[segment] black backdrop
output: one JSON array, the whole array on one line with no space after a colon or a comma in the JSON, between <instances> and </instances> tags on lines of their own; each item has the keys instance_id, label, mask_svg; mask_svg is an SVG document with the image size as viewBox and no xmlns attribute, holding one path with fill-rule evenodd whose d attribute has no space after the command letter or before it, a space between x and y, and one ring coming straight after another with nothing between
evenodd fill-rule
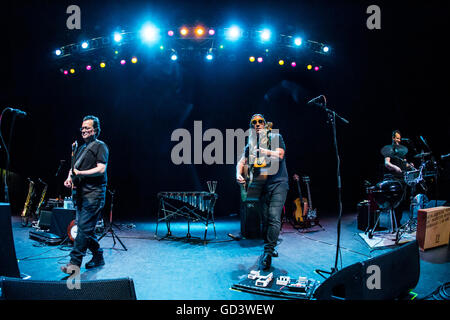
<instances>
[{"instance_id":1,"label":"black backdrop","mask_svg":"<svg viewBox=\"0 0 450 320\"><path fill-rule=\"evenodd\" d=\"M446 94L448 87L448 54L443 47L449 23L447 5L442 2L419 3L400 1L395 4L378 2L382 13L382 30L366 29L366 8L372 2L320 1L272 2L268 1L239 3L153 2L149 5L138 2L10 2L3 7L2 72L0 107L14 106L26 111L29 117L16 120L13 135L9 136L10 116L2 118L2 132L6 140L11 139L11 170L18 175L10 185L16 213L22 208L26 193L26 177L41 178L50 184L49 196L55 197L67 173L71 143L78 135L82 117L88 114L98 115L102 122L101 138L110 146L109 183L117 192L115 207L117 219L155 218L157 208L156 193L160 191L207 190L206 180L217 180L219 198L215 214L222 216L239 211L239 191L235 181L235 165L173 165L170 159L170 152L175 143L170 141L172 130L183 127L193 132L194 120L203 120L203 129L216 128L224 132L226 128L246 128L250 115L256 112L264 113L283 134L287 148L286 158L289 173L311 176L313 202L321 213L337 214L336 164L331 128L323 111L306 105L306 101L320 94L326 94L330 107L350 121L350 126L338 122L337 128L341 159L344 207L346 211L355 211L356 203L364 198L363 180L375 182L379 179L383 159L379 151L383 145L389 144L392 130L400 129L404 137L412 138L419 150L418 135L424 136L437 156L450 152ZM308 38L330 43L333 51L328 64L319 72L296 71L276 66L253 66L246 61L215 65L181 63L178 67L161 64L142 64L122 70L113 69L68 77L58 72L50 57L51 51L58 46L105 34L117 26L129 29L136 28L149 11L175 24L196 21L219 25L231 18L248 23L269 22L279 26L286 24L296 25L306 31ZM82 12L82 30L72 32L66 28L66 7L71 4L79 4ZM288 92L276 89L284 79L300 86L298 104ZM444 172L439 187L440 199L448 198L448 173ZM58 179L55 174L61 158L67 161L62 174ZM3 167L6 160L3 147L1 151ZM441 166L448 169L448 164L442 161Z\"/></svg>"}]
</instances>

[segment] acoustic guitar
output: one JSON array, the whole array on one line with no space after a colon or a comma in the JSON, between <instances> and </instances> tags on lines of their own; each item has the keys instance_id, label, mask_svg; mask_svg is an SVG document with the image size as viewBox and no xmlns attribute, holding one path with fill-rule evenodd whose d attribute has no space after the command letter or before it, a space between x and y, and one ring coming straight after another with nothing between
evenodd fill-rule
<instances>
[{"instance_id":1,"label":"acoustic guitar","mask_svg":"<svg viewBox=\"0 0 450 320\"><path fill-rule=\"evenodd\" d=\"M296 174L294 174L293 179L296 181L298 193L299 197L294 200L295 210L293 214L296 223L301 224L304 222L306 213L307 213L308 209L308 203L307 199L302 196L301 188L300 187L299 176Z\"/></svg>"}]
</instances>

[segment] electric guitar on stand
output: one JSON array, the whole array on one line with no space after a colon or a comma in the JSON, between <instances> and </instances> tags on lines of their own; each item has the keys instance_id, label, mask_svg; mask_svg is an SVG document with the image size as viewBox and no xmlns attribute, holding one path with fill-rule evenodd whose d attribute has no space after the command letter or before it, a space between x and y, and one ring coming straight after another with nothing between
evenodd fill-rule
<instances>
[{"instance_id":1,"label":"electric guitar on stand","mask_svg":"<svg viewBox=\"0 0 450 320\"><path fill-rule=\"evenodd\" d=\"M298 193L299 197L294 200L295 209L296 208L293 215L294 217L295 223L301 225L303 224L305 219L305 215L308 209L308 203L307 199L302 196L301 188L300 187L299 176L296 174L294 174L293 179L296 181Z\"/></svg>"},{"instance_id":2,"label":"electric guitar on stand","mask_svg":"<svg viewBox=\"0 0 450 320\"><path fill-rule=\"evenodd\" d=\"M307 175L303 177L303 182L306 184L308 196L308 209L306 213L305 215L304 213L305 219L305 221L308 227L312 226L311 222L312 223L321 227L323 227L319 224L319 220L317 216L317 210L313 208L311 196L310 187L309 182L310 184L310 179Z\"/></svg>"}]
</instances>

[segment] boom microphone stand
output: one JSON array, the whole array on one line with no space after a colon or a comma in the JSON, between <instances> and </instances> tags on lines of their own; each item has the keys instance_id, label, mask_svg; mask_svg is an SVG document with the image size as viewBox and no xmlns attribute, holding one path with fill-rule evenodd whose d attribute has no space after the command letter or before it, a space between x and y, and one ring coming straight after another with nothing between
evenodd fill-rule
<instances>
[{"instance_id":1,"label":"boom microphone stand","mask_svg":"<svg viewBox=\"0 0 450 320\"><path fill-rule=\"evenodd\" d=\"M106 234L111 233L112 239L113 237L113 243L114 241L113 248L116 244L116 239L117 239L119 243L120 243L124 250L125 251L127 251L127 249L120 239L116 234L114 231L113 226L115 226L118 228L113 222L113 212L114 194L115 192L108 190L107 190L111 195L111 206L109 220L109 226L107 230L106 230L98 240L99 242Z\"/></svg>"},{"instance_id":2,"label":"boom microphone stand","mask_svg":"<svg viewBox=\"0 0 450 320\"><path fill-rule=\"evenodd\" d=\"M341 229L342 207L342 189L340 167L340 159L338 149L337 137L336 130L336 116L342 121L347 124L349 124L349 121L339 115L334 111L326 107L326 99L324 95L322 95L308 102L308 104L312 104L316 105L326 112L328 116L328 121L332 126L334 142L335 149L337 161L337 176L338 198L338 206L339 210L337 228L337 240L335 262L334 268L331 268L331 272L317 269L316 272L320 275L325 278L325 277L322 273L332 275L338 271L338 267L337 266L339 258L340 248L340 233ZM319 97L323 97L324 103L320 103L316 102L321 98Z\"/></svg>"}]
</instances>

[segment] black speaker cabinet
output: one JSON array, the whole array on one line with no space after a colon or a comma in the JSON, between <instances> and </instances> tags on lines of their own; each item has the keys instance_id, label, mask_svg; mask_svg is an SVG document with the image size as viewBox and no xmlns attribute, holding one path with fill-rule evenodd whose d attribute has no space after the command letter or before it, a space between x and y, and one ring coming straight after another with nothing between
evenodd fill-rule
<instances>
[{"instance_id":1,"label":"black speaker cabinet","mask_svg":"<svg viewBox=\"0 0 450 320\"><path fill-rule=\"evenodd\" d=\"M241 222L241 235L248 239L262 239L261 224L261 220L260 213L261 207L260 202L241 202L241 210L240 214Z\"/></svg>"},{"instance_id":2,"label":"black speaker cabinet","mask_svg":"<svg viewBox=\"0 0 450 320\"><path fill-rule=\"evenodd\" d=\"M38 225L40 229L45 230L49 230L51 225L52 215L52 211L42 210L40 213L40 215Z\"/></svg>"},{"instance_id":3,"label":"black speaker cabinet","mask_svg":"<svg viewBox=\"0 0 450 320\"><path fill-rule=\"evenodd\" d=\"M131 278L123 278L107 280L79 280L78 285L75 278L66 280L54 281L32 280L26 280L3 277L0 279L2 299L7 300L136 300L136 296L135 292L134 283Z\"/></svg>"},{"instance_id":4,"label":"black speaker cabinet","mask_svg":"<svg viewBox=\"0 0 450 320\"><path fill-rule=\"evenodd\" d=\"M369 204L366 200L357 204L357 225L358 229L362 231L366 231L369 227L371 230L375 224L376 220L379 216L379 212L375 211L371 207L369 211ZM378 225L377 227L377 231L379 229Z\"/></svg>"},{"instance_id":5,"label":"black speaker cabinet","mask_svg":"<svg viewBox=\"0 0 450 320\"><path fill-rule=\"evenodd\" d=\"M14 243L11 220L11 212L9 203L0 203L0 276L15 277L20 277L20 273L18 265L17 260Z\"/></svg>"},{"instance_id":6,"label":"black speaker cabinet","mask_svg":"<svg viewBox=\"0 0 450 320\"><path fill-rule=\"evenodd\" d=\"M318 287L314 293L314 298L318 300L389 300L400 299L408 294L408 292L416 286L419 280L420 272L419 250L417 241L412 241L389 252L362 262L355 263L335 273L328 278Z\"/></svg>"},{"instance_id":7,"label":"black speaker cabinet","mask_svg":"<svg viewBox=\"0 0 450 320\"><path fill-rule=\"evenodd\" d=\"M75 220L76 214L76 209L53 208L50 229L50 233L57 235L63 239L65 239L68 235L67 229L72 220Z\"/></svg>"}]
</instances>

